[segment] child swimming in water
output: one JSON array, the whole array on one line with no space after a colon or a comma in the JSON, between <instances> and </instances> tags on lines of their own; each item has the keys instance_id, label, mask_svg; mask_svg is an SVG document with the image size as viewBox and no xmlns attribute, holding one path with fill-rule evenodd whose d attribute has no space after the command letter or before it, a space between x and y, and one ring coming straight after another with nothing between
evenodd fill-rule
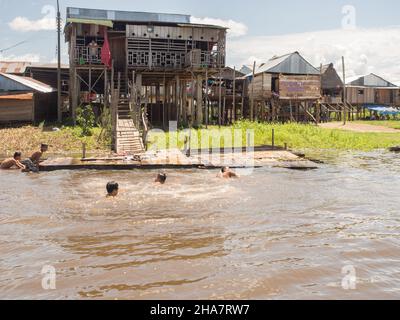
<instances>
[{"instance_id":1,"label":"child swimming in water","mask_svg":"<svg viewBox=\"0 0 400 320\"><path fill-rule=\"evenodd\" d=\"M119 184L113 181L111 182L109 182L106 186L107 193L107 197L116 197L118 195L119 189Z\"/></svg>"},{"instance_id":2,"label":"child swimming in water","mask_svg":"<svg viewBox=\"0 0 400 320\"><path fill-rule=\"evenodd\" d=\"M155 181L155 183L164 184L165 184L167 177L168 176L164 173L159 173L157 176L157 177Z\"/></svg>"},{"instance_id":3,"label":"child swimming in water","mask_svg":"<svg viewBox=\"0 0 400 320\"><path fill-rule=\"evenodd\" d=\"M0 166L1 169L11 169L15 168L18 169L25 170L25 166L21 163L21 159L22 155L21 152L15 152L13 158L10 158L3 161Z\"/></svg>"},{"instance_id":4,"label":"child swimming in water","mask_svg":"<svg viewBox=\"0 0 400 320\"><path fill-rule=\"evenodd\" d=\"M228 179L231 178L238 178L238 175L234 172L228 167L223 167L221 170L220 177Z\"/></svg>"}]
</instances>

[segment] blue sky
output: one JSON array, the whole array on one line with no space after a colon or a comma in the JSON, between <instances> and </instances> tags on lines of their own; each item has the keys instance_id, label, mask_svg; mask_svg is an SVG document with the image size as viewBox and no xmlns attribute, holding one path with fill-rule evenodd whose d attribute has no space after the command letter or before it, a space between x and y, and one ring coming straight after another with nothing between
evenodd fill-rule
<instances>
[{"instance_id":1,"label":"blue sky","mask_svg":"<svg viewBox=\"0 0 400 320\"><path fill-rule=\"evenodd\" d=\"M233 65L249 64L253 61L262 62L277 54L283 54L289 51L299 51L314 64L333 62L339 67L341 54L346 56L350 76L372 72L380 74L395 82L400 82L400 68L397 58L400 54L400 23L399 18L400 2L395 0L378 1L374 0L337 0L329 1L305 0L301 1L289 0L272 1L264 0L201 0L169 0L135 1L129 0L100 0L96 1L76 0L60 0L63 17L67 6L90 7L119 10L163 12L190 14L200 21L212 22L231 26L231 33L228 39L228 64ZM0 59L29 60L40 62L52 62L56 56L56 38L53 21L54 13L51 8L55 6L56 0L19 1L11 0L0 0L0 50L25 40L29 41L18 47L0 53ZM343 8L350 5L354 8L354 26L348 30L343 29L342 19L353 12L342 13ZM63 59L68 58L63 47Z\"/></svg>"}]
</instances>

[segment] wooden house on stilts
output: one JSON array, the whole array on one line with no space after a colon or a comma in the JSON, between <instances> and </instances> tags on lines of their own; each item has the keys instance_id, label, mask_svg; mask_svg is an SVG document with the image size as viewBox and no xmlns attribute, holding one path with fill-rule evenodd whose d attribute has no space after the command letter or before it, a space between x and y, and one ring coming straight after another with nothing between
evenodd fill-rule
<instances>
[{"instance_id":1,"label":"wooden house on stilts","mask_svg":"<svg viewBox=\"0 0 400 320\"><path fill-rule=\"evenodd\" d=\"M375 74L370 74L365 76L349 79L349 81L346 85L346 98L349 103L357 109L357 118L366 117L366 113L369 109L373 109L377 107L384 108L400 107L400 88L392 83Z\"/></svg>"},{"instance_id":2,"label":"wooden house on stilts","mask_svg":"<svg viewBox=\"0 0 400 320\"><path fill-rule=\"evenodd\" d=\"M319 122L318 118L320 113L319 106L319 101L321 97L321 76L320 71L314 67L297 52L295 52L279 57L274 57L267 62L256 68L253 77L253 73L247 75L248 83L247 93L248 99L248 106L246 111L247 117L252 120L275 121Z\"/></svg>"},{"instance_id":3,"label":"wooden house on stilts","mask_svg":"<svg viewBox=\"0 0 400 320\"><path fill-rule=\"evenodd\" d=\"M321 90L322 94L321 103L321 121L326 122L333 119L338 121L341 120L344 106L343 98L344 86L343 82L341 78L334 67L333 63L321 66L320 68L321 76Z\"/></svg>"},{"instance_id":4,"label":"wooden house on stilts","mask_svg":"<svg viewBox=\"0 0 400 320\"><path fill-rule=\"evenodd\" d=\"M167 129L170 121L177 121L178 125L185 124L201 125L207 117L202 87L207 77L217 74L225 67L226 45L226 28L218 26L191 24L189 15L132 12L75 8L67 8L67 17L65 30L66 40L69 45L70 69L70 81L69 92L72 117L76 118L76 109L82 103L89 103L94 99L102 99L104 106L111 108L113 128L113 143L115 151L134 153L142 151L143 146L142 138L150 125Z\"/></svg>"}]
</instances>

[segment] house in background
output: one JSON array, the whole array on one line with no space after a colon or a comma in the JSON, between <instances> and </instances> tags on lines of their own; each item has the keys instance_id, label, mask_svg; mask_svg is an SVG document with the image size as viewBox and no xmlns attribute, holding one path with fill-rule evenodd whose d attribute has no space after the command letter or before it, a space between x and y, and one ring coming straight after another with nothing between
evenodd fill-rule
<instances>
[{"instance_id":1,"label":"house in background","mask_svg":"<svg viewBox=\"0 0 400 320\"><path fill-rule=\"evenodd\" d=\"M43 64L33 63L25 68L24 76L28 77L46 84L54 88L58 87L57 83L58 65L55 63L51 63ZM69 65L61 64L61 85L62 113L67 116L69 115ZM53 106L57 109L57 104ZM45 119L48 120L55 120L53 119Z\"/></svg>"},{"instance_id":2,"label":"house in background","mask_svg":"<svg viewBox=\"0 0 400 320\"><path fill-rule=\"evenodd\" d=\"M245 81L243 73L230 67L226 67L217 74L211 76L208 80L208 86L206 86L205 90L208 88L207 100L210 102L208 106L213 124L221 123L223 125L232 123L239 119L243 116ZM219 120L219 113L221 118Z\"/></svg>"},{"instance_id":3,"label":"house in background","mask_svg":"<svg viewBox=\"0 0 400 320\"><path fill-rule=\"evenodd\" d=\"M359 112L363 112L365 119L366 110L370 110L375 111L379 109L383 111L387 109L390 114L391 107L400 107L400 88L392 83L375 74L372 73L365 76L357 77L350 79L346 85L346 99L351 105L356 107Z\"/></svg>"},{"instance_id":4,"label":"house in background","mask_svg":"<svg viewBox=\"0 0 400 320\"><path fill-rule=\"evenodd\" d=\"M252 73L246 76L249 80L247 89L249 104L247 115L250 119L259 119L269 121L312 121L317 122L319 117L318 103L321 98L321 76L320 71L313 66L300 55L299 52L296 52L278 57L274 57L266 63L260 65L255 71L254 80Z\"/></svg>"},{"instance_id":5,"label":"house in background","mask_svg":"<svg viewBox=\"0 0 400 320\"><path fill-rule=\"evenodd\" d=\"M0 73L0 123L28 122L35 123L43 121L56 120L57 118L57 94L55 89L48 85L28 77L24 77L13 74Z\"/></svg>"},{"instance_id":6,"label":"house in background","mask_svg":"<svg viewBox=\"0 0 400 320\"><path fill-rule=\"evenodd\" d=\"M350 79L346 85L347 96L347 100L352 104L379 104L389 106L400 106L399 91L399 87L392 83L386 80L381 77L372 73L365 76L358 77L354 79Z\"/></svg>"},{"instance_id":7,"label":"house in background","mask_svg":"<svg viewBox=\"0 0 400 320\"><path fill-rule=\"evenodd\" d=\"M321 82L322 98L322 102L336 105L337 104L341 104L343 101L343 93L344 85L342 80L334 67L333 63L326 65L322 66L321 73Z\"/></svg>"},{"instance_id":8,"label":"house in background","mask_svg":"<svg viewBox=\"0 0 400 320\"><path fill-rule=\"evenodd\" d=\"M334 119L338 121L342 120L344 105L343 98L344 86L343 82L341 78L334 67L333 63L332 63L319 67L321 74L321 90L322 94L321 103L321 113L323 121L328 121ZM349 104L347 107L348 110L352 110L352 108Z\"/></svg>"}]
</instances>

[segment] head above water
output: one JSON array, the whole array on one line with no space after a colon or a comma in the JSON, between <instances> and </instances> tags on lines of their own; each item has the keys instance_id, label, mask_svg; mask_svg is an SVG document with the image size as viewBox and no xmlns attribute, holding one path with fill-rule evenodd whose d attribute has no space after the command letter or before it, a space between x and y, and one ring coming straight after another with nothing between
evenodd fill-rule
<instances>
[{"instance_id":1,"label":"head above water","mask_svg":"<svg viewBox=\"0 0 400 320\"><path fill-rule=\"evenodd\" d=\"M16 160L21 160L22 155L21 152L15 152L13 158Z\"/></svg>"},{"instance_id":2,"label":"head above water","mask_svg":"<svg viewBox=\"0 0 400 320\"><path fill-rule=\"evenodd\" d=\"M156 182L158 182L162 184L164 184L166 182L167 176L165 173L160 173L157 175Z\"/></svg>"},{"instance_id":3,"label":"head above water","mask_svg":"<svg viewBox=\"0 0 400 320\"><path fill-rule=\"evenodd\" d=\"M229 167L223 167L221 170L222 173L225 173L231 170L230 169Z\"/></svg>"},{"instance_id":4,"label":"head above water","mask_svg":"<svg viewBox=\"0 0 400 320\"><path fill-rule=\"evenodd\" d=\"M106 187L108 195L114 197L118 195L119 187L118 183L117 183L113 181L112 182L108 182Z\"/></svg>"},{"instance_id":5,"label":"head above water","mask_svg":"<svg viewBox=\"0 0 400 320\"><path fill-rule=\"evenodd\" d=\"M40 147L41 151L42 152L46 152L48 150L49 146L46 144L41 144L41 149Z\"/></svg>"}]
</instances>

